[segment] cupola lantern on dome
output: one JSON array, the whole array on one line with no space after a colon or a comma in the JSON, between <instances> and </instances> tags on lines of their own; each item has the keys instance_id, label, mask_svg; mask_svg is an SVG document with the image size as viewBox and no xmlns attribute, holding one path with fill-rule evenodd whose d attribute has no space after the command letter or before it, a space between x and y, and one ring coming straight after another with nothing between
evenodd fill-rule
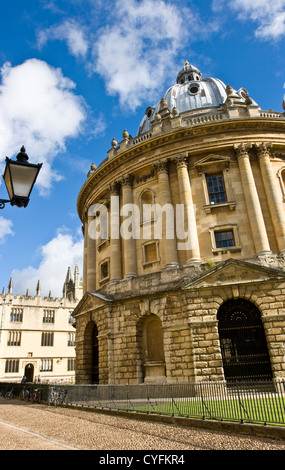
<instances>
[{"instance_id":1,"label":"cupola lantern on dome","mask_svg":"<svg viewBox=\"0 0 285 470\"><path fill-rule=\"evenodd\" d=\"M176 83L169 88L161 100L154 106L148 106L142 119L137 134L138 136L152 130L153 123L157 121L156 116L160 113L162 99L164 103L164 109L168 111L170 115L175 108L175 115L185 115L190 113L192 118L198 117L207 112L216 112L219 108L227 103L237 100L242 104L250 104L253 106L258 107L257 103L250 99L245 89L241 88L237 91L226 86L220 79L208 77L204 78L202 74L198 68L186 61L183 67L179 72L177 76Z\"/></svg>"},{"instance_id":2,"label":"cupola lantern on dome","mask_svg":"<svg viewBox=\"0 0 285 470\"><path fill-rule=\"evenodd\" d=\"M202 80L202 73L196 67L192 65L187 61L186 61L184 66L179 72L176 80L177 84L182 84L195 80L199 81Z\"/></svg>"}]
</instances>

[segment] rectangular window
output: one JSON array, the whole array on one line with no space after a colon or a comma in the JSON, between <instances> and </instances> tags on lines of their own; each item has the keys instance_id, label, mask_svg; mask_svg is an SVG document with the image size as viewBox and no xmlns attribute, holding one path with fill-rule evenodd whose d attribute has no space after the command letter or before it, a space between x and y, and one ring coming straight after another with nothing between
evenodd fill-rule
<instances>
[{"instance_id":1,"label":"rectangular window","mask_svg":"<svg viewBox=\"0 0 285 470\"><path fill-rule=\"evenodd\" d=\"M75 333L69 333L68 336L68 346L75 346Z\"/></svg>"},{"instance_id":2,"label":"rectangular window","mask_svg":"<svg viewBox=\"0 0 285 470\"><path fill-rule=\"evenodd\" d=\"M43 323L54 323L55 315L55 311L53 310L44 310L43 315Z\"/></svg>"},{"instance_id":3,"label":"rectangular window","mask_svg":"<svg viewBox=\"0 0 285 470\"><path fill-rule=\"evenodd\" d=\"M70 371L74 371L75 369L75 358L68 358L67 365L67 370Z\"/></svg>"},{"instance_id":4,"label":"rectangular window","mask_svg":"<svg viewBox=\"0 0 285 470\"><path fill-rule=\"evenodd\" d=\"M10 331L8 337L7 345L10 346L20 346L21 344L21 332L17 331Z\"/></svg>"},{"instance_id":5,"label":"rectangular window","mask_svg":"<svg viewBox=\"0 0 285 470\"><path fill-rule=\"evenodd\" d=\"M13 359L15 360L6 360L5 367L5 373L18 373L19 371L19 360L17 359Z\"/></svg>"},{"instance_id":6,"label":"rectangular window","mask_svg":"<svg viewBox=\"0 0 285 470\"><path fill-rule=\"evenodd\" d=\"M54 333L52 332L42 332L41 342L41 346L53 346L54 338Z\"/></svg>"},{"instance_id":7,"label":"rectangular window","mask_svg":"<svg viewBox=\"0 0 285 470\"><path fill-rule=\"evenodd\" d=\"M217 248L224 248L231 247L235 246L235 242L234 237L233 230L228 230L226 231L221 231L215 232L216 249Z\"/></svg>"},{"instance_id":8,"label":"rectangular window","mask_svg":"<svg viewBox=\"0 0 285 470\"><path fill-rule=\"evenodd\" d=\"M227 201L222 172L218 174L213 174L206 176L207 185L208 189L210 204L214 204L223 203Z\"/></svg>"},{"instance_id":9,"label":"rectangular window","mask_svg":"<svg viewBox=\"0 0 285 470\"><path fill-rule=\"evenodd\" d=\"M14 306L11 310L10 317L10 322L22 322L23 320L23 309L21 308L14 308Z\"/></svg>"},{"instance_id":10,"label":"rectangular window","mask_svg":"<svg viewBox=\"0 0 285 470\"><path fill-rule=\"evenodd\" d=\"M157 246L156 241L155 243L151 243L144 245L145 255L145 262L148 263L154 262L157 261Z\"/></svg>"},{"instance_id":11,"label":"rectangular window","mask_svg":"<svg viewBox=\"0 0 285 470\"><path fill-rule=\"evenodd\" d=\"M40 372L52 372L53 370L53 360L51 359L45 359L41 360L40 368Z\"/></svg>"},{"instance_id":12,"label":"rectangular window","mask_svg":"<svg viewBox=\"0 0 285 470\"><path fill-rule=\"evenodd\" d=\"M101 263L100 268L100 281L103 281L109 278L109 261L104 261L106 262Z\"/></svg>"}]
</instances>

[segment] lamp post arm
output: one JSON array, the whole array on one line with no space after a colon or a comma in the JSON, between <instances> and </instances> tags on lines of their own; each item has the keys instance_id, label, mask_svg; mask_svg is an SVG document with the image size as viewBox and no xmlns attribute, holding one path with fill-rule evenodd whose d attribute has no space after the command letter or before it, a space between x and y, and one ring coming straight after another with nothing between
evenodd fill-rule
<instances>
[{"instance_id":1,"label":"lamp post arm","mask_svg":"<svg viewBox=\"0 0 285 470\"><path fill-rule=\"evenodd\" d=\"M0 199L0 209L4 209L6 203L10 203L11 202L10 200Z\"/></svg>"}]
</instances>

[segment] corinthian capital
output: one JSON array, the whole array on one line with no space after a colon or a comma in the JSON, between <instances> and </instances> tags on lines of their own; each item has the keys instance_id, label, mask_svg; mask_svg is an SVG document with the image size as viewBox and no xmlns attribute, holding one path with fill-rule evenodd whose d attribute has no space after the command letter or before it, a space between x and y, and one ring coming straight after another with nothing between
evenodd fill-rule
<instances>
[{"instance_id":1,"label":"corinthian capital","mask_svg":"<svg viewBox=\"0 0 285 470\"><path fill-rule=\"evenodd\" d=\"M154 166L156 172L158 173L163 172L168 172L168 160L160 160L152 165Z\"/></svg>"},{"instance_id":2,"label":"corinthian capital","mask_svg":"<svg viewBox=\"0 0 285 470\"><path fill-rule=\"evenodd\" d=\"M260 144L255 144L256 150L257 148L257 152L259 159L260 157L269 156L270 154L270 149L272 148L272 144L270 143L264 143L264 142Z\"/></svg>"},{"instance_id":3,"label":"corinthian capital","mask_svg":"<svg viewBox=\"0 0 285 470\"><path fill-rule=\"evenodd\" d=\"M234 145L234 149L237 155L237 158L246 157L248 157L249 156L248 151L251 147L252 149L252 144L250 143L239 143L241 144L236 144Z\"/></svg>"},{"instance_id":4,"label":"corinthian capital","mask_svg":"<svg viewBox=\"0 0 285 470\"><path fill-rule=\"evenodd\" d=\"M132 187L133 181L133 176L129 174L124 175L121 179L121 186L124 187L129 186L127 187Z\"/></svg>"},{"instance_id":5,"label":"corinthian capital","mask_svg":"<svg viewBox=\"0 0 285 470\"><path fill-rule=\"evenodd\" d=\"M174 157L173 156L173 160L176 164L176 166L177 168L182 167L186 167L187 169L188 161L188 155L186 154L180 154Z\"/></svg>"}]
</instances>

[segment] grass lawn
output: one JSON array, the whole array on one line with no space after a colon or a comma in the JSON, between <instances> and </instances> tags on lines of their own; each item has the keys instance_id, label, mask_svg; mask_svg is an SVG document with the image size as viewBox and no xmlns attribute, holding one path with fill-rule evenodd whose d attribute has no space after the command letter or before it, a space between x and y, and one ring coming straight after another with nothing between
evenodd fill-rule
<instances>
[{"instance_id":1,"label":"grass lawn","mask_svg":"<svg viewBox=\"0 0 285 470\"><path fill-rule=\"evenodd\" d=\"M135 407L137 411L152 413L163 414L175 416L194 417L208 419L224 420L256 423L285 425L285 399L278 397L269 397L267 398L249 398L221 399L217 400L213 399L205 400L195 399L187 401L183 400L161 402L153 400L154 401L146 406Z\"/></svg>"}]
</instances>

